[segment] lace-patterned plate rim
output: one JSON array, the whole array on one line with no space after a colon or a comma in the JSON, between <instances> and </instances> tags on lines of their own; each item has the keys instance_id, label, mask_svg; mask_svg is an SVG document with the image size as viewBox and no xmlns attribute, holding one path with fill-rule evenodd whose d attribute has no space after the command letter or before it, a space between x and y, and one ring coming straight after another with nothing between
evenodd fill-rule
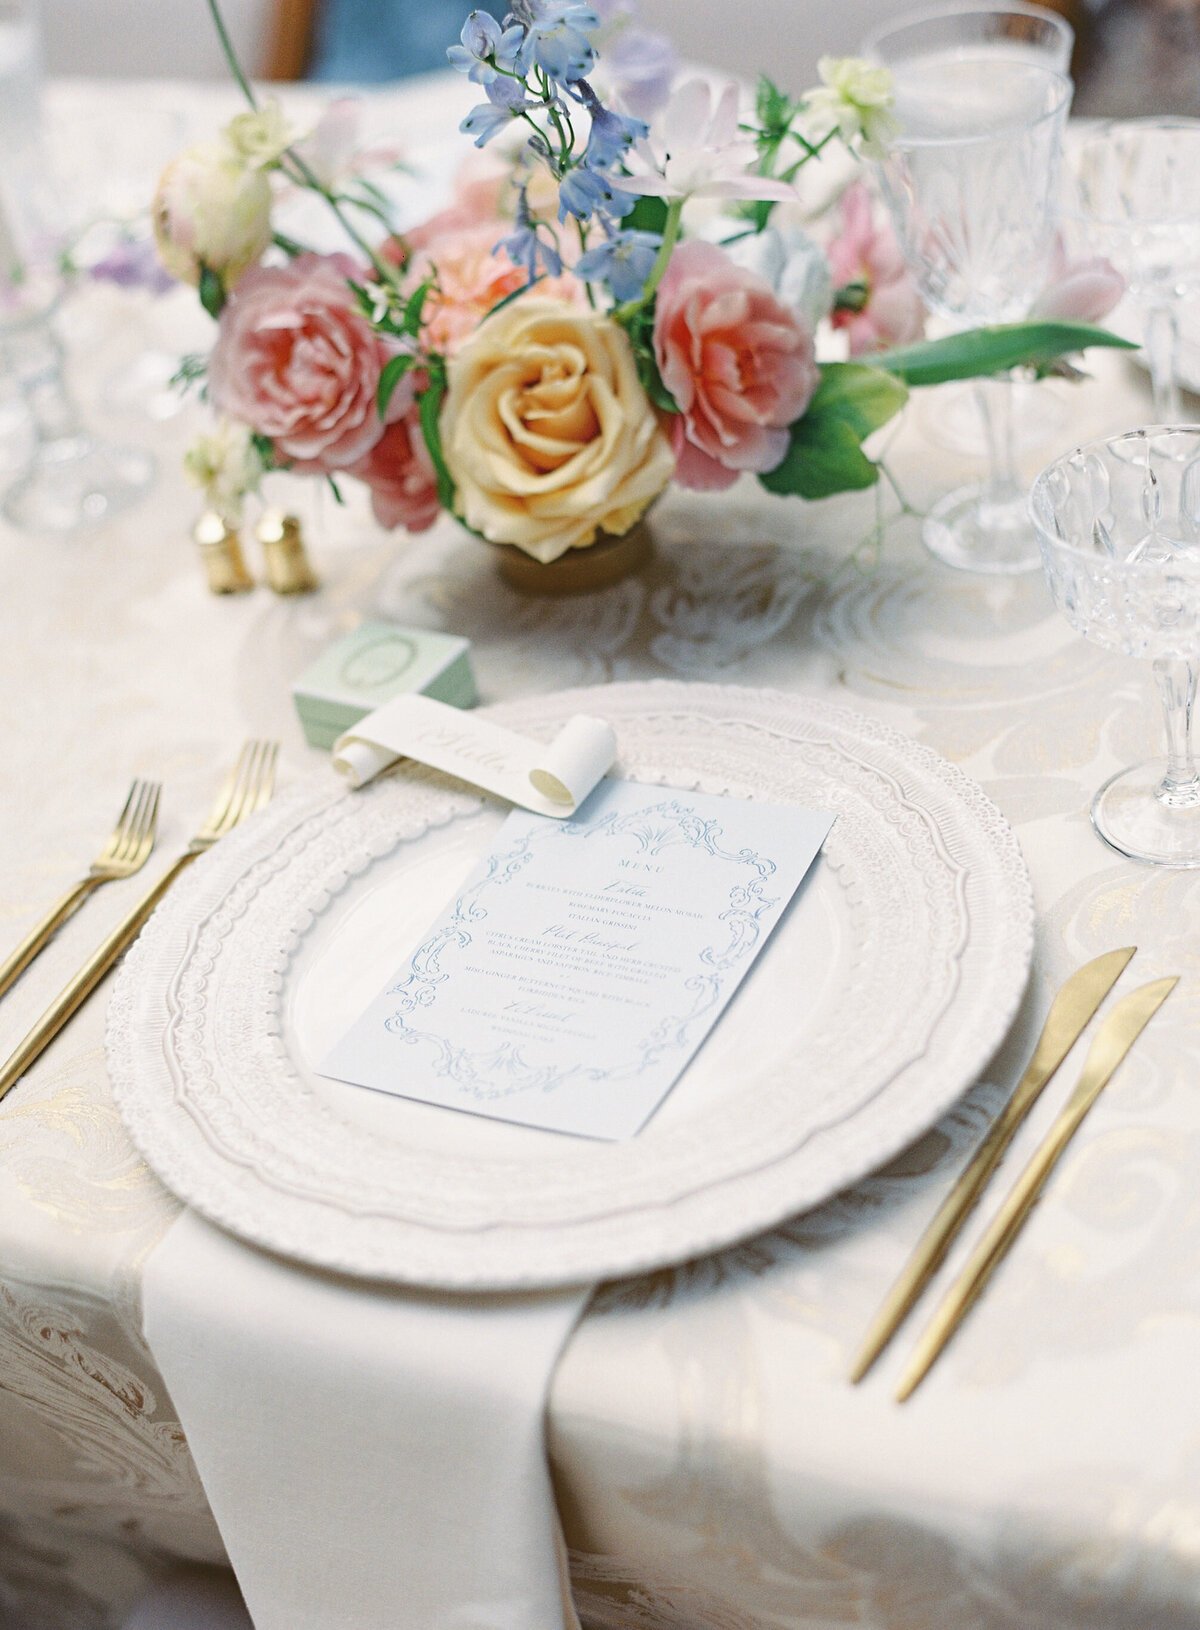
<instances>
[{"instance_id":1,"label":"lace-patterned plate rim","mask_svg":"<svg viewBox=\"0 0 1200 1630\"><path fill-rule=\"evenodd\" d=\"M705 766L704 785L718 791L723 775L745 792L744 773L774 740L803 742L859 760L863 776L895 787L930 830L919 846L952 914L962 915L959 966L941 975L948 994L932 1024L931 1046L876 1074L856 1112L790 1139L773 1130L753 1169L709 1170L665 1199L653 1184L605 1215L505 1218L503 1205L474 1230L439 1226L415 1204L408 1215L351 1214L256 1167L276 1157L269 1144L234 1161L198 1129L197 1078L161 1045L164 1021L199 1012L198 1055L202 1054L207 978L231 966L227 947L245 944L238 886L267 876L289 830L302 842L306 820L355 818L365 803L324 776L291 789L242 833L233 833L175 892L127 961L110 1007L110 1066L119 1107L136 1142L166 1185L222 1226L271 1249L339 1271L454 1289L514 1288L617 1275L681 1260L730 1243L814 1205L888 1159L935 1120L972 1081L1005 1035L1025 985L1032 948L1032 896L1016 838L976 783L952 765L882 724L825 700L783 693L666 681L597 687L505 704L490 713L533 734L551 734L571 712L594 710L611 718L638 779L683 785L670 748L685 721L701 742L738 741L732 764ZM446 822L480 801L430 779L412 824ZM276 931L273 966L262 970L264 996L252 1021L268 1029L294 946L281 948ZM371 862L371 843L339 869L347 877ZM219 1111L237 1133L233 1091L227 1091ZM952 872L962 883L957 904L947 891ZM294 1087L275 1081L281 1105ZM227 934L212 937L223 913ZM918 822L908 819L910 848ZM321 1136L335 1123L326 1112Z\"/></svg>"}]
</instances>

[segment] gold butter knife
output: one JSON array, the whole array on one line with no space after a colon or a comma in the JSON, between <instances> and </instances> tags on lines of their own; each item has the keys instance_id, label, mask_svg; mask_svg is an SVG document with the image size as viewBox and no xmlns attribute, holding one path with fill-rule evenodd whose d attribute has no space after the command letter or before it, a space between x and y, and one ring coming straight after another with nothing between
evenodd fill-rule
<instances>
[{"instance_id":1,"label":"gold butter knife","mask_svg":"<svg viewBox=\"0 0 1200 1630\"><path fill-rule=\"evenodd\" d=\"M1081 967L1066 981L1054 999L1030 1063L1012 1095L956 1184L928 1225L868 1329L850 1370L850 1380L857 1383L866 1375L925 1290L1023 1121L1135 953L1135 946L1104 953Z\"/></svg>"},{"instance_id":2,"label":"gold butter knife","mask_svg":"<svg viewBox=\"0 0 1200 1630\"><path fill-rule=\"evenodd\" d=\"M1140 987L1122 999L1104 1021L1091 1046L1077 1086L925 1330L902 1377L895 1398L902 1403L919 1384L983 1290L989 1278L1011 1246L1021 1226L1036 1203L1051 1172L1096 1099L1152 1017L1179 981L1169 976Z\"/></svg>"}]
</instances>

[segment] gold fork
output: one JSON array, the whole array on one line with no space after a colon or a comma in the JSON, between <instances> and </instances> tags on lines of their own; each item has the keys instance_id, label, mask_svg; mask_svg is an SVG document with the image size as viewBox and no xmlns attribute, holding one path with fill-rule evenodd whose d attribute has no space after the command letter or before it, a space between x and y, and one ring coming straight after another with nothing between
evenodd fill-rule
<instances>
[{"instance_id":1,"label":"gold fork","mask_svg":"<svg viewBox=\"0 0 1200 1630\"><path fill-rule=\"evenodd\" d=\"M205 821L184 852L105 939L0 1069L0 1099L5 1095L92 992L137 935L175 878L196 858L241 821L267 803L272 795L278 745L271 742L247 741Z\"/></svg>"},{"instance_id":2,"label":"gold fork","mask_svg":"<svg viewBox=\"0 0 1200 1630\"><path fill-rule=\"evenodd\" d=\"M116 824L106 843L91 865L88 874L67 890L0 967L0 995L4 994L31 963L65 921L75 912L90 893L105 882L128 878L141 869L154 847L161 787L159 783L135 780Z\"/></svg>"}]
</instances>

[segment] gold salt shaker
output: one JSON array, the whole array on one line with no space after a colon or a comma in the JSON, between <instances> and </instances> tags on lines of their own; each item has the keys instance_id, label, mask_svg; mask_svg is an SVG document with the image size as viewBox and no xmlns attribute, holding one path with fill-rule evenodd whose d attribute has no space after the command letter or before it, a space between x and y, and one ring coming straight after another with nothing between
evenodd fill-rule
<instances>
[{"instance_id":1,"label":"gold salt shaker","mask_svg":"<svg viewBox=\"0 0 1200 1630\"><path fill-rule=\"evenodd\" d=\"M229 525L217 511L211 509L201 516L192 532L205 570L208 589L215 594L235 594L251 590L255 586L245 563L239 532Z\"/></svg>"},{"instance_id":2,"label":"gold salt shaker","mask_svg":"<svg viewBox=\"0 0 1200 1630\"><path fill-rule=\"evenodd\" d=\"M319 581L307 557L299 519L278 509L267 509L256 526L256 535L264 550L268 585L278 594L288 595L312 592L319 586Z\"/></svg>"}]
</instances>

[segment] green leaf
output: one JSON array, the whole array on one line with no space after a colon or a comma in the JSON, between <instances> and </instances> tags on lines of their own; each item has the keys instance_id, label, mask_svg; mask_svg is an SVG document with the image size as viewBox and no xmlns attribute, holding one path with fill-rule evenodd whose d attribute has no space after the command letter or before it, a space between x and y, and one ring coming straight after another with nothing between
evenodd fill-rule
<instances>
[{"instance_id":1,"label":"green leaf","mask_svg":"<svg viewBox=\"0 0 1200 1630\"><path fill-rule=\"evenodd\" d=\"M204 309L214 320L218 319L226 299L224 287L220 275L210 267L202 264L200 270L198 289L199 298Z\"/></svg>"},{"instance_id":2,"label":"green leaf","mask_svg":"<svg viewBox=\"0 0 1200 1630\"><path fill-rule=\"evenodd\" d=\"M277 461L277 451L270 437L257 432L252 434L250 439L255 451L264 470L287 467Z\"/></svg>"},{"instance_id":3,"label":"green leaf","mask_svg":"<svg viewBox=\"0 0 1200 1630\"><path fill-rule=\"evenodd\" d=\"M409 336L414 337L418 335L421 325L423 310L428 293L433 286L433 279L427 279L420 284L410 297L406 305L401 326L404 333Z\"/></svg>"},{"instance_id":4,"label":"green leaf","mask_svg":"<svg viewBox=\"0 0 1200 1630\"><path fill-rule=\"evenodd\" d=\"M654 405L664 411L677 414L680 408L662 380L653 344L653 333L656 302L653 297L647 305L637 307L620 320L628 333L640 382Z\"/></svg>"},{"instance_id":5,"label":"green leaf","mask_svg":"<svg viewBox=\"0 0 1200 1630\"><path fill-rule=\"evenodd\" d=\"M1053 321L1030 321L975 329L931 341L920 342L874 356L873 363L913 386L927 386L949 381L1001 373L1022 365L1041 370L1060 357L1094 346L1136 349L1136 344L1095 325Z\"/></svg>"},{"instance_id":6,"label":"green leaf","mask_svg":"<svg viewBox=\"0 0 1200 1630\"><path fill-rule=\"evenodd\" d=\"M622 221L622 228L653 233L661 236L665 229L668 211L667 200L651 195L640 196L632 211Z\"/></svg>"},{"instance_id":7,"label":"green leaf","mask_svg":"<svg viewBox=\"0 0 1200 1630\"><path fill-rule=\"evenodd\" d=\"M780 465L757 478L767 491L778 494L795 494L809 500L816 500L849 490L860 490L872 486L878 478L878 467L863 453L858 435L848 421L835 415L819 415L814 419L808 413L792 426L788 452Z\"/></svg>"},{"instance_id":8,"label":"green leaf","mask_svg":"<svg viewBox=\"0 0 1200 1630\"><path fill-rule=\"evenodd\" d=\"M411 353L402 353L390 358L381 371L377 387L377 409L380 420L385 420L388 407L395 390L404 374L414 366L417 360Z\"/></svg>"},{"instance_id":9,"label":"green leaf","mask_svg":"<svg viewBox=\"0 0 1200 1630\"><path fill-rule=\"evenodd\" d=\"M908 397L908 390L895 376L875 366L862 363L831 363L821 367L821 380L809 403L801 423L826 417L836 418L849 425L860 441L887 422L902 408Z\"/></svg>"},{"instance_id":10,"label":"green leaf","mask_svg":"<svg viewBox=\"0 0 1200 1630\"><path fill-rule=\"evenodd\" d=\"M446 391L446 377L444 363L430 359L430 384L418 399L419 415L422 431L436 474L439 502L446 510L452 510L455 496L455 487L444 457L440 433L440 411Z\"/></svg>"}]
</instances>

